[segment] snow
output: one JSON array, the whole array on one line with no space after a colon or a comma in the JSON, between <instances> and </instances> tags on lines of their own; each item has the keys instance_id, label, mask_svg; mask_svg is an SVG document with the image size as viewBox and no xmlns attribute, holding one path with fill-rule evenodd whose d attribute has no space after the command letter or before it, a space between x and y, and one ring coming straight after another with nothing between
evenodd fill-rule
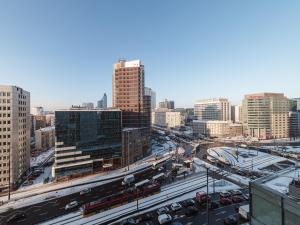
<instances>
[{"instance_id":1,"label":"snow","mask_svg":"<svg viewBox=\"0 0 300 225\"><path fill-rule=\"evenodd\" d=\"M197 191L206 191L206 176L198 175L197 177L193 177L170 185L162 188L160 193L139 200L139 208L140 212L151 211L166 205L183 200L194 197ZM132 202L125 205L105 211L89 217L82 217L79 212L72 213L55 219L42 224L46 225L55 224L57 225L62 224L97 224L106 223L112 219L117 218L121 215L127 214L136 212L136 202ZM227 181L221 180L217 180L215 183L215 191L219 192L221 191L237 189L240 187ZM212 178L209 177L209 192L211 193L213 190L212 182ZM130 214L130 217L134 215Z\"/></svg>"},{"instance_id":2,"label":"snow","mask_svg":"<svg viewBox=\"0 0 300 225\"><path fill-rule=\"evenodd\" d=\"M263 171L267 173L264 169L266 167L282 161L287 161L287 159L279 156L272 155L254 150L250 150L242 148L222 147L218 147L214 148L207 149L207 153L212 157L223 162L227 163L232 166L244 170L251 170L261 172Z\"/></svg>"},{"instance_id":3,"label":"snow","mask_svg":"<svg viewBox=\"0 0 300 225\"><path fill-rule=\"evenodd\" d=\"M54 148L52 148L48 150L43 152L39 155L36 157L32 157L30 161L30 166L33 167L38 166L43 163L44 163L46 159L47 161L53 154L54 156Z\"/></svg>"},{"instance_id":4,"label":"snow","mask_svg":"<svg viewBox=\"0 0 300 225\"><path fill-rule=\"evenodd\" d=\"M72 194L80 191L84 189L102 185L109 182L119 179L122 177L135 172L138 170L144 169L152 166L153 161L153 157L145 161L140 161L134 164L130 165L130 171L125 171L127 170L123 168L116 170L110 171L100 174L95 174L88 176L67 181L58 183L54 183L42 184L37 180L37 185L33 185L22 189L15 192L11 195L11 200L7 203L7 196L0 197L0 201L3 201L4 203L0 208L0 212L7 211L10 207L15 209L39 203L50 197L55 198ZM170 158L168 156L160 160L164 160ZM46 176L49 170L48 168L44 176ZM107 179L111 179L108 181L103 181ZM45 177L41 177L40 181ZM81 185L79 186L73 187L76 185ZM89 184L85 183L89 182Z\"/></svg>"},{"instance_id":5,"label":"snow","mask_svg":"<svg viewBox=\"0 0 300 225\"><path fill-rule=\"evenodd\" d=\"M300 169L295 169L291 170L285 171L282 173L277 174L276 178L269 180L263 184L272 189L282 193L285 194L288 192L289 186L289 185L294 178L299 178L300 174Z\"/></svg>"}]
</instances>

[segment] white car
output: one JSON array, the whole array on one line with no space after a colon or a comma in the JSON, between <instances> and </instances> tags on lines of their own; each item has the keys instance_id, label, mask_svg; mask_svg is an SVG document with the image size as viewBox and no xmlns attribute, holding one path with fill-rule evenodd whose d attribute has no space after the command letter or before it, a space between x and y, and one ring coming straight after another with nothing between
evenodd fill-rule
<instances>
[{"instance_id":1,"label":"white car","mask_svg":"<svg viewBox=\"0 0 300 225\"><path fill-rule=\"evenodd\" d=\"M181 203L172 203L170 207L173 212L180 210L182 207L180 204Z\"/></svg>"},{"instance_id":2,"label":"white car","mask_svg":"<svg viewBox=\"0 0 300 225\"><path fill-rule=\"evenodd\" d=\"M165 214L169 212L169 209L166 207L161 207L163 208L159 208L157 211L157 214L160 215Z\"/></svg>"},{"instance_id":3,"label":"white car","mask_svg":"<svg viewBox=\"0 0 300 225\"><path fill-rule=\"evenodd\" d=\"M85 189L81 191L80 190L80 195L84 195L91 192L91 188L86 188L88 189Z\"/></svg>"},{"instance_id":4,"label":"white car","mask_svg":"<svg viewBox=\"0 0 300 225\"><path fill-rule=\"evenodd\" d=\"M172 221L172 219L171 215L167 214L163 214L159 216L158 215L158 220L159 224L164 224L168 223Z\"/></svg>"},{"instance_id":5,"label":"white car","mask_svg":"<svg viewBox=\"0 0 300 225\"><path fill-rule=\"evenodd\" d=\"M71 209L77 207L78 206L78 202L76 201L72 201L74 202L71 202L65 206L65 210Z\"/></svg>"}]
</instances>

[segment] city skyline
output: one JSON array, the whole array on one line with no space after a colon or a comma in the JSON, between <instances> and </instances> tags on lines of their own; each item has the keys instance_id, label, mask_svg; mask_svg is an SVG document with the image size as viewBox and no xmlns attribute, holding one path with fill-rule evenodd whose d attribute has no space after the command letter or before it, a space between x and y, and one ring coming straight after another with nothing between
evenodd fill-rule
<instances>
[{"instance_id":1,"label":"city skyline","mask_svg":"<svg viewBox=\"0 0 300 225\"><path fill-rule=\"evenodd\" d=\"M300 45L299 13L300 3L296 1L285 3L277 1L253 1L248 3L236 1L229 3L220 2L208 3L192 1L188 4L179 1L165 2L154 1L141 3L136 1L125 2L94 2L83 4L77 1L55 4L51 2L29 1L25 3L2 2L0 9L0 50L0 80L1 84L18 85L31 92L31 106L43 106L47 110L66 108L86 102L96 103L105 91L108 96L108 106L112 105L112 89L111 82L114 62L121 58L129 60L140 59L145 66L145 80L148 86L156 92L158 102L166 98L174 100L177 107L192 107L198 99L226 97L234 104L240 104L245 94L261 92L280 92L291 98L298 96Z\"/></svg>"}]
</instances>

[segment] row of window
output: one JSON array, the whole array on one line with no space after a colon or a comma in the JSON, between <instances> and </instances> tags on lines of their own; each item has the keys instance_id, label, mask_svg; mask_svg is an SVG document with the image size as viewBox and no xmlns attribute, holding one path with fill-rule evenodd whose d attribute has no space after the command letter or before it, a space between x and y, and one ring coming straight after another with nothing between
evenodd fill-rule
<instances>
[{"instance_id":1,"label":"row of window","mask_svg":"<svg viewBox=\"0 0 300 225\"><path fill-rule=\"evenodd\" d=\"M0 103L10 103L10 99L0 99Z\"/></svg>"},{"instance_id":2,"label":"row of window","mask_svg":"<svg viewBox=\"0 0 300 225\"><path fill-rule=\"evenodd\" d=\"M10 92L0 92L0 96L8 96L9 97L10 96Z\"/></svg>"},{"instance_id":3,"label":"row of window","mask_svg":"<svg viewBox=\"0 0 300 225\"><path fill-rule=\"evenodd\" d=\"M10 119L10 115L12 114L8 113L0 113L0 117L9 117Z\"/></svg>"},{"instance_id":4,"label":"row of window","mask_svg":"<svg viewBox=\"0 0 300 225\"><path fill-rule=\"evenodd\" d=\"M0 139L3 138L10 138L10 135L4 135L6 134L2 135L0 133Z\"/></svg>"},{"instance_id":5,"label":"row of window","mask_svg":"<svg viewBox=\"0 0 300 225\"><path fill-rule=\"evenodd\" d=\"M9 105L8 107L4 106L2 106L4 107L0 106L0 110L10 110L11 107Z\"/></svg>"},{"instance_id":6,"label":"row of window","mask_svg":"<svg viewBox=\"0 0 300 225\"><path fill-rule=\"evenodd\" d=\"M10 120L6 121L7 120L1 121L0 119L0 125L3 124L10 124L11 121Z\"/></svg>"},{"instance_id":7,"label":"row of window","mask_svg":"<svg viewBox=\"0 0 300 225\"><path fill-rule=\"evenodd\" d=\"M0 132L3 131L10 131L10 127L6 127L2 128L0 126Z\"/></svg>"}]
</instances>

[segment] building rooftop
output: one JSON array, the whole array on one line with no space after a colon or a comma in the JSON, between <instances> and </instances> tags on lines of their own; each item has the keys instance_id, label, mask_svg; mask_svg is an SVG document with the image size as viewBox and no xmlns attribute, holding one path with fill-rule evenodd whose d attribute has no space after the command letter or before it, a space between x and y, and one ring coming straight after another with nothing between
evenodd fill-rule
<instances>
[{"instance_id":1,"label":"building rooftop","mask_svg":"<svg viewBox=\"0 0 300 225\"><path fill-rule=\"evenodd\" d=\"M280 172L264 177L258 179L253 182L254 184L259 185L264 188L271 192L277 193L278 194L284 197L289 198L296 201L296 202L300 204L300 199L297 199L289 194L289 185L293 182L291 181L299 180L300 174L300 168L298 164L297 166L291 167L288 168L280 171Z\"/></svg>"}]
</instances>

